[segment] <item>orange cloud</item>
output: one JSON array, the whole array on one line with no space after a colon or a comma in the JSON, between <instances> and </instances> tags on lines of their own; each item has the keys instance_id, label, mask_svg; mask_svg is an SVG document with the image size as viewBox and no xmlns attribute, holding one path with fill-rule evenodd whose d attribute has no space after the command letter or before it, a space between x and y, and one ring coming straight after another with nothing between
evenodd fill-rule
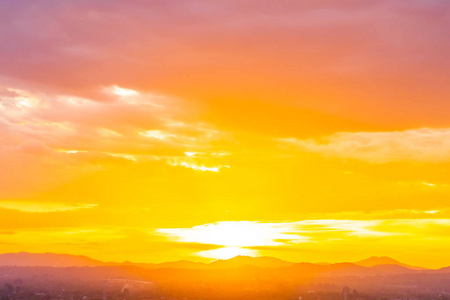
<instances>
[{"instance_id":1,"label":"orange cloud","mask_svg":"<svg viewBox=\"0 0 450 300\"><path fill-rule=\"evenodd\" d=\"M356 159L376 163L383 163L391 161L409 161L432 162L436 163L441 162L450 161L450 128L436 129L424 128L404 131L380 132L347 132L337 133L331 136L316 140L311 139L303 140L293 138L279 139L282 143L296 147L300 151L318 153L325 156Z\"/></svg>"}]
</instances>

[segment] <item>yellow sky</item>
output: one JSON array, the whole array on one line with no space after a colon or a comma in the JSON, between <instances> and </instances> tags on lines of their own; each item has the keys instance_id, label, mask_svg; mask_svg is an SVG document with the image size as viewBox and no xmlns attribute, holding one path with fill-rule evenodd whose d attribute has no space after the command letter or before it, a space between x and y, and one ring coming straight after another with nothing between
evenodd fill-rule
<instances>
[{"instance_id":1,"label":"yellow sky","mask_svg":"<svg viewBox=\"0 0 450 300\"><path fill-rule=\"evenodd\" d=\"M450 138L448 72L448 18L438 18L449 6L439 1L413 1L407 5L396 1L323 3L295 4L291 1L270 1L261 7L236 1L197 1L174 5L128 3L109 0L104 6L89 2L66 1L60 4L8 4L8 13L0 18L9 25L0 38L5 47L0 63L0 151L0 253L24 251L81 254L106 261L158 262L180 260L207 261L239 255L272 256L291 261L330 262L355 261L374 255L390 256L405 263L438 268L450 265L450 175Z\"/></svg>"},{"instance_id":2,"label":"yellow sky","mask_svg":"<svg viewBox=\"0 0 450 300\"><path fill-rule=\"evenodd\" d=\"M400 131L368 132L341 132L315 139L267 136L241 131L223 131L214 124L185 120L173 112L184 105L183 100L168 98L169 106L165 104L165 97L114 86L102 90L114 99L107 103L67 96L47 97L15 89L10 91L21 96L7 97L1 108L9 123L11 145L2 148L3 182L1 206L2 215L2 251L60 252L82 254L105 260L133 260L147 262L186 259L205 261L237 255L274 256L293 261L352 261L371 255L389 255L408 262L435 267L448 263L447 248L450 244L447 233L450 225L448 199L450 188L445 171L450 147L450 130L425 128ZM430 251L435 254L431 257L425 254Z\"/></svg>"}]
</instances>

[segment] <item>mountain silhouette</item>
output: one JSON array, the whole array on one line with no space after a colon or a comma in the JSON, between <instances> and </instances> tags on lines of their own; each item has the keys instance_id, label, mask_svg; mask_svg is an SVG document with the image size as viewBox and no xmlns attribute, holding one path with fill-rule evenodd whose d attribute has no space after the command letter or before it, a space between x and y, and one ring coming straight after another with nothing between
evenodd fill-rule
<instances>
[{"instance_id":1,"label":"mountain silhouette","mask_svg":"<svg viewBox=\"0 0 450 300\"><path fill-rule=\"evenodd\" d=\"M179 260L181 261L168 262L160 263L135 263L127 261L120 264L123 265L127 265L136 266L148 269L172 268L177 269L206 269L208 268L208 264L203 263L199 262L195 262L183 260ZM113 264L115 263L111 263L109 264Z\"/></svg>"},{"instance_id":2,"label":"mountain silhouette","mask_svg":"<svg viewBox=\"0 0 450 300\"><path fill-rule=\"evenodd\" d=\"M18 253L12 253L0 254L0 266L39 266L62 267L70 267L99 266L103 266L107 264L98 260L92 259L86 256L78 255L61 254L47 253L36 253L20 252Z\"/></svg>"},{"instance_id":3,"label":"mountain silhouette","mask_svg":"<svg viewBox=\"0 0 450 300\"><path fill-rule=\"evenodd\" d=\"M338 273L345 274L357 274L384 273L389 274L410 273L417 270L428 270L424 268L407 265L389 257L373 257L352 263L321 264L305 263L294 263L271 257L261 257L239 256L225 260L217 260L208 264L183 260L179 261L159 263L137 263L126 261L121 263L113 262L105 262L80 255L61 254L49 253L35 253L21 252L19 253L12 253L0 254L0 266L27 266L32 267L36 266L55 267L80 267L113 266L136 267L148 269L171 269L204 270L232 269L245 267L275 269L281 269L287 272L295 272L307 274L325 273L330 274Z\"/></svg>"},{"instance_id":4,"label":"mountain silhouette","mask_svg":"<svg viewBox=\"0 0 450 300\"><path fill-rule=\"evenodd\" d=\"M414 269L395 264L379 264L381 265L377 265L370 267L371 269L376 271L377 273L381 273L385 275L405 274L410 273L415 273L421 270L415 269Z\"/></svg>"},{"instance_id":5,"label":"mountain silhouette","mask_svg":"<svg viewBox=\"0 0 450 300\"><path fill-rule=\"evenodd\" d=\"M241 256L237 256L227 260L218 260L211 263L208 265L212 268L234 268L244 266L252 266L266 268L273 268L286 267L294 265L294 263L288 262L277 258L269 257L259 257Z\"/></svg>"},{"instance_id":6,"label":"mountain silhouette","mask_svg":"<svg viewBox=\"0 0 450 300\"><path fill-rule=\"evenodd\" d=\"M353 263L360 266L368 267L372 267L380 265L395 265L415 270L422 270L426 268L424 268L415 266L411 266L400 262L392 258L384 256L374 256L369 258L355 262Z\"/></svg>"},{"instance_id":7,"label":"mountain silhouette","mask_svg":"<svg viewBox=\"0 0 450 300\"><path fill-rule=\"evenodd\" d=\"M371 275L377 272L369 268L361 266L351 263L341 263L322 265L324 264L300 263L294 265L290 268L286 268L288 272L294 272L305 276L318 275L318 274L332 276L350 276Z\"/></svg>"}]
</instances>

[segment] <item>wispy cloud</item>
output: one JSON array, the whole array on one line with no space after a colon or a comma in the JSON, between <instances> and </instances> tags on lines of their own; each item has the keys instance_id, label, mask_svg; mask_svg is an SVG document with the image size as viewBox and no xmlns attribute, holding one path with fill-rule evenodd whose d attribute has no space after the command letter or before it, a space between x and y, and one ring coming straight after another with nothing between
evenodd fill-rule
<instances>
[{"instance_id":1,"label":"wispy cloud","mask_svg":"<svg viewBox=\"0 0 450 300\"><path fill-rule=\"evenodd\" d=\"M229 140L229 135L217 129L211 124L185 119L190 110L183 100L165 95L142 92L114 85L106 87L99 87L97 92L106 99L96 99L49 93L31 92L26 90L13 88L3 88L0 92L0 162L4 168L0 177L8 175L8 180L0 180L0 186L4 192L10 190L27 190L46 186L43 181L61 182L65 179L73 179L82 174L100 170L109 162L135 163L160 160L172 165L178 165L196 170L217 172L222 166L205 164L198 156L184 162L178 158L186 152L207 151L214 152L213 144L223 140ZM22 197L14 194L0 195L2 197Z\"/></svg>"},{"instance_id":2,"label":"wispy cloud","mask_svg":"<svg viewBox=\"0 0 450 300\"><path fill-rule=\"evenodd\" d=\"M381 163L395 161L443 162L444 161L450 161L450 128L439 129L423 128L403 131L381 132L343 132L339 133L319 139L307 139L285 138L279 140L285 145L290 145L299 151L317 153L327 156L361 160L376 163Z\"/></svg>"},{"instance_id":3,"label":"wispy cloud","mask_svg":"<svg viewBox=\"0 0 450 300\"><path fill-rule=\"evenodd\" d=\"M168 164L172 166L179 166L199 171L219 172L222 169L227 169L231 167L228 165L220 165L222 164L216 165L210 161L211 156L217 160L217 155L213 154L209 155L200 155L194 152L185 152L185 156L181 157L174 157L168 160Z\"/></svg>"},{"instance_id":4,"label":"wispy cloud","mask_svg":"<svg viewBox=\"0 0 450 300\"><path fill-rule=\"evenodd\" d=\"M34 212L38 213L45 212L52 212L67 211L81 209L93 208L97 206L97 204L75 204L73 205L61 203L50 203L40 202L20 201L4 200L0 200L0 208L16 210L26 212Z\"/></svg>"}]
</instances>

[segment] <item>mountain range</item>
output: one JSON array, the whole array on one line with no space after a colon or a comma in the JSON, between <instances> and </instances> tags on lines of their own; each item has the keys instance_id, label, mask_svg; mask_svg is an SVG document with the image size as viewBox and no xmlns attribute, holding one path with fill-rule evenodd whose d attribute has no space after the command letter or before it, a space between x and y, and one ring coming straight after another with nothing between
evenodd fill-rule
<instances>
[{"instance_id":1,"label":"mountain range","mask_svg":"<svg viewBox=\"0 0 450 300\"><path fill-rule=\"evenodd\" d=\"M19 253L10 253L0 254L0 266L37 266L60 267L86 267L109 266L134 266L149 269L198 269L203 270L226 269L237 268L245 266L263 268L289 268L295 270L301 269L310 272L359 272L371 272L402 273L429 270L425 268L407 265L389 257L372 257L351 263L347 262L334 264L322 263L317 264L302 262L304 263L294 263L271 257L260 257L238 256L225 260L219 260L209 263L194 262L185 260L172 262L156 263L135 263L127 261L121 263L111 262L105 262L80 255L61 254L49 253L35 253L21 252Z\"/></svg>"}]
</instances>

